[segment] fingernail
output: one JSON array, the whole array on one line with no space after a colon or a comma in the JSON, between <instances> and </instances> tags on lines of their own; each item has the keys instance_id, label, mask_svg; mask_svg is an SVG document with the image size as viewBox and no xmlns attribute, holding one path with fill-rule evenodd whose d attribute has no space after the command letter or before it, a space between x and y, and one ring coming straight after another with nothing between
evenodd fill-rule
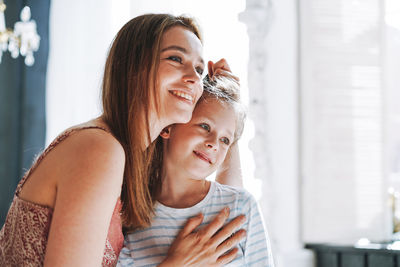
<instances>
[{"instance_id":1,"label":"fingernail","mask_svg":"<svg viewBox=\"0 0 400 267\"><path fill-rule=\"evenodd\" d=\"M227 207L226 206L223 210L224 214L227 215L229 214L229 208Z\"/></svg>"}]
</instances>

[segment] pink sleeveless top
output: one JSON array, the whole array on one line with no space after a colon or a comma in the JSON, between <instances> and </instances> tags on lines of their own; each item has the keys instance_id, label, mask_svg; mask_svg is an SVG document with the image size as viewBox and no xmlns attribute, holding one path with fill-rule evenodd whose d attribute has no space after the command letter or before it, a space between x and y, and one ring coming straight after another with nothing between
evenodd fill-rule
<instances>
[{"instance_id":1,"label":"pink sleeveless top","mask_svg":"<svg viewBox=\"0 0 400 267\"><path fill-rule=\"evenodd\" d=\"M51 221L53 212L52 208L33 203L22 199L18 196L25 182L44 157L58 144L75 131L84 129L97 128L106 131L106 129L96 126L88 126L90 127L75 128L66 131L55 139L44 152L40 155L32 166L25 174L18 185L4 224L0 232L0 266L43 266L44 258ZM123 245L123 237L120 216L121 203L118 199L113 213L109 228L102 261L102 266L114 266L117 264L118 256Z\"/></svg>"}]
</instances>

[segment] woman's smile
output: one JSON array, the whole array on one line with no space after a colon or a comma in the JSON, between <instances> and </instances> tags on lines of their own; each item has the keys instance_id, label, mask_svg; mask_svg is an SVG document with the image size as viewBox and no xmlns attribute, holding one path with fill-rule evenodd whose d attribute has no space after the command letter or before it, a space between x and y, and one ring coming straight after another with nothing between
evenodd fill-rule
<instances>
[{"instance_id":1,"label":"woman's smile","mask_svg":"<svg viewBox=\"0 0 400 267\"><path fill-rule=\"evenodd\" d=\"M194 99L195 99L192 94L179 90L170 90L169 92L175 97L179 98L178 99L188 103L188 104L193 105L194 103Z\"/></svg>"}]
</instances>

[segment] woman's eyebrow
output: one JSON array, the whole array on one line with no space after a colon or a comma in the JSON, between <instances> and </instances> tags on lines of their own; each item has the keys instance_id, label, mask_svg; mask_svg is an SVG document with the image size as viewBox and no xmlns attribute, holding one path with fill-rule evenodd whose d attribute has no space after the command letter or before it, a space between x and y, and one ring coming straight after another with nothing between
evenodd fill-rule
<instances>
[{"instance_id":1,"label":"woman's eyebrow","mask_svg":"<svg viewBox=\"0 0 400 267\"><path fill-rule=\"evenodd\" d=\"M176 45L172 45L167 47L162 49L161 52L163 52L169 50L177 50L182 52L183 53L188 53L186 49L182 47Z\"/></svg>"}]
</instances>

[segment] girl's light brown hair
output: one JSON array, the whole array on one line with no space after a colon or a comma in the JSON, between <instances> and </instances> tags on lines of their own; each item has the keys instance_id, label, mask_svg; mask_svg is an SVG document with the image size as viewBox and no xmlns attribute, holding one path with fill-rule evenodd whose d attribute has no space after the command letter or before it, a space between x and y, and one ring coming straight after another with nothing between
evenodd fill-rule
<instances>
[{"instance_id":1,"label":"girl's light brown hair","mask_svg":"<svg viewBox=\"0 0 400 267\"><path fill-rule=\"evenodd\" d=\"M153 203L149 188L149 167L153 157L154 145L146 146L151 143L148 118L150 106L154 105L158 113L160 109L158 97L156 90L156 78L160 57L160 45L163 34L170 28L174 26L182 26L191 31L202 41L200 30L192 18L167 14L146 14L135 18L126 23L118 33L111 47L106 61L102 87L102 95L103 113L102 117L109 127L112 133L124 147L126 160L121 194L122 208L122 225L127 230L131 230L149 225L153 210Z\"/></svg>"},{"instance_id":2,"label":"girl's light brown hair","mask_svg":"<svg viewBox=\"0 0 400 267\"><path fill-rule=\"evenodd\" d=\"M224 103L230 106L234 109L236 120L236 126L233 140L232 145L238 141L243 133L246 116L246 110L243 104L240 99L240 87L239 82L232 78L231 77L219 76L214 77L211 81L207 75L203 80L203 85L204 91L197 104L201 103L202 101L206 101L210 98L218 99L222 103Z\"/></svg>"}]
</instances>

